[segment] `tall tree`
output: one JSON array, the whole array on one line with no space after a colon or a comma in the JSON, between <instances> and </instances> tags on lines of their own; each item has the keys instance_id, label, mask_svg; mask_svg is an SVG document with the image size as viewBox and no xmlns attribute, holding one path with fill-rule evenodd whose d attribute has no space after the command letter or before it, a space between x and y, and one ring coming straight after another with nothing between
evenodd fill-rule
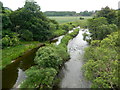
<instances>
[{"instance_id":1,"label":"tall tree","mask_svg":"<svg viewBox=\"0 0 120 90\"><path fill-rule=\"evenodd\" d=\"M11 12L10 18L12 22L13 24L14 22L14 26L12 27L14 27L13 31L15 31L21 34L21 33L25 33L22 31L26 30L30 30L28 31L32 32L33 36L33 40L37 40L42 41L47 40L50 34L51 34L49 30L49 21L43 14L40 10L40 6L37 5L36 2L29 0L27 0L25 3L24 7L22 8L20 8L12 13Z\"/></svg>"},{"instance_id":2,"label":"tall tree","mask_svg":"<svg viewBox=\"0 0 120 90\"><path fill-rule=\"evenodd\" d=\"M114 25L117 21L117 14L115 10L111 9L107 6L104 8L101 9L103 10L98 11L96 15L98 17L103 17L107 18L107 20L109 24L113 24L114 22Z\"/></svg>"}]
</instances>

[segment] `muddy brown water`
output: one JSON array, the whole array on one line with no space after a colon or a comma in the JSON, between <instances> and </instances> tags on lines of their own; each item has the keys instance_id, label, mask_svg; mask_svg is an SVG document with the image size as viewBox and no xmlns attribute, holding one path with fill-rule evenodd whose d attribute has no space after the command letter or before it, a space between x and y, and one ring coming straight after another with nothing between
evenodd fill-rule
<instances>
[{"instance_id":1,"label":"muddy brown water","mask_svg":"<svg viewBox=\"0 0 120 90\"><path fill-rule=\"evenodd\" d=\"M10 88L8 89L13 88L17 88L22 81L26 78L25 72L23 72L29 68L34 65L34 60L36 52L40 47L45 46L43 45L40 46L31 50L27 52L22 56L18 58L12 63L6 66L2 71L2 88Z\"/></svg>"}]
</instances>

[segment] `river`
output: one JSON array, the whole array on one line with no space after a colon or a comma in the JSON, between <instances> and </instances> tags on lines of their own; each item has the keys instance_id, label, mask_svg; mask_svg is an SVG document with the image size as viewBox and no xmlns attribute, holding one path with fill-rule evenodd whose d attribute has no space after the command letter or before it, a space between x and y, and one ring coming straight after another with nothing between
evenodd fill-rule
<instances>
[{"instance_id":1,"label":"river","mask_svg":"<svg viewBox=\"0 0 120 90\"><path fill-rule=\"evenodd\" d=\"M80 29L79 34L73 39L69 41L68 46L68 51L70 55L70 60L65 63L60 73L59 74L60 78L61 76L61 81L58 86L60 88L90 88L90 82L86 80L81 69L84 63L84 50L88 45L88 43L87 42L83 40L83 36L82 33L85 32L81 30L83 29Z\"/></svg>"},{"instance_id":2,"label":"river","mask_svg":"<svg viewBox=\"0 0 120 90\"><path fill-rule=\"evenodd\" d=\"M2 88L10 88L8 89L13 88L18 88L20 83L26 78L25 71L26 70L32 66L34 65L34 60L36 51L40 48L38 47L41 47L45 45L40 45L40 46L31 50L27 52L22 56L17 58L18 59L14 60L15 61L5 67L2 71Z\"/></svg>"},{"instance_id":3,"label":"river","mask_svg":"<svg viewBox=\"0 0 120 90\"><path fill-rule=\"evenodd\" d=\"M83 31L81 30L80 30L78 35L73 39L69 41L68 46L68 52L70 53L70 57L71 59L65 63L63 68L62 69L59 74L60 77L62 77L61 81L59 85L60 88L89 88L90 86L90 82L87 82L85 79L81 70L81 68L84 63L84 57L83 59L84 52L84 48L88 46L87 42L83 40L83 36L82 35ZM3 78L2 84L2 88L18 88L21 82L26 78L25 71L26 70L32 66L34 65L34 60L35 54L39 47L37 48L36 48L26 53L21 57L17 58L12 64L6 66L2 71L2 80ZM57 39L58 41L54 44L59 45L61 43L61 39L65 36L63 35L61 37L60 35ZM69 33L73 32L73 31L74 29L68 32ZM76 27L79 28L81 27Z\"/></svg>"}]
</instances>

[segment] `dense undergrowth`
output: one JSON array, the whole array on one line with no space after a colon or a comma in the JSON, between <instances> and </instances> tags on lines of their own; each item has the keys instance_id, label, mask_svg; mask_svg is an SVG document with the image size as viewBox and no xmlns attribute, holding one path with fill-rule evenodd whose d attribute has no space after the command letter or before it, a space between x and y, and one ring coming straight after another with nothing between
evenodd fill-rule
<instances>
[{"instance_id":1,"label":"dense undergrowth","mask_svg":"<svg viewBox=\"0 0 120 90\"><path fill-rule=\"evenodd\" d=\"M67 51L67 45L70 39L74 38L78 33L79 31L79 29L74 30L71 34L64 35L66 36L62 39L62 40L60 44L57 46L53 44L40 48L37 52L34 61L36 65L34 66L33 66L27 70L26 71L27 76L26 80L24 80L20 87L23 88L41 88L39 89L46 88L52 88L53 84L54 86L55 77L59 71L60 67L65 61L69 59L69 55Z\"/></svg>"}]
</instances>

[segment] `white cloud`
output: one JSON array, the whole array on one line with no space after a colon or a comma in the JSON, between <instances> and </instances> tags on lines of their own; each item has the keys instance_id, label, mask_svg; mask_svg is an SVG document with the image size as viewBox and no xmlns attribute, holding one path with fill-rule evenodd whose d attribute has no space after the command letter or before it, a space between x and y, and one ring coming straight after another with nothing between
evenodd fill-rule
<instances>
[{"instance_id":1,"label":"white cloud","mask_svg":"<svg viewBox=\"0 0 120 90\"><path fill-rule=\"evenodd\" d=\"M99 10L103 7L108 6L111 8L116 9L118 8L118 1L120 0L35 0L40 6L42 11L74 11L81 12L79 11L90 10L88 11L95 10ZM4 6L11 8L13 10L15 10L19 7L23 7L24 5L25 0L0 0L3 2Z\"/></svg>"}]
</instances>

